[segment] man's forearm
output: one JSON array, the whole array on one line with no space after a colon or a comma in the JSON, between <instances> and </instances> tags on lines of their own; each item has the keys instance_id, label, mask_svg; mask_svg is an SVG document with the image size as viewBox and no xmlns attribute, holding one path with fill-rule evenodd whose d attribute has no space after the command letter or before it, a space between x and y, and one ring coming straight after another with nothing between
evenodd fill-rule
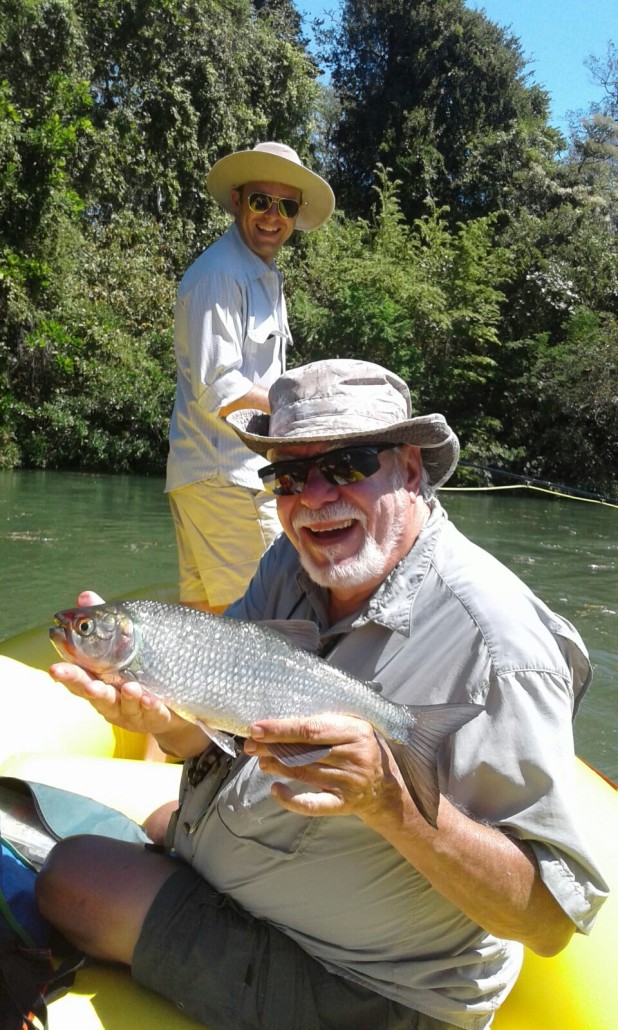
<instances>
[{"instance_id":1,"label":"man's forearm","mask_svg":"<svg viewBox=\"0 0 618 1030\"><path fill-rule=\"evenodd\" d=\"M188 759L200 754L209 746L209 741L203 730L194 723L184 722L163 733L153 735L160 748L166 753L182 759Z\"/></svg>"},{"instance_id":2,"label":"man's forearm","mask_svg":"<svg viewBox=\"0 0 618 1030\"><path fill-rule=\"evenodd\" d=\"M441 797L437 829L430 827L420 815L406 793L388 812L366 821L392 844L439 892L484 929L500 937L517 940L543 956L555 954L567 944L575 929L574 925L542 882L534 855L530 848L493 827L477 823L463 814L446 799Z\"/></svg>"},{"instance_id":3,"label":"man's forearm","mask_svg":"<svg viewBox=\"0 0 618 1030\"><path fill-rule=\"evenodd\" d=\"M284 808L304 816L356 816L393 846L437 891L472 921L498 937L520 941L541 955L555 954L565 946L576 928L542 882L533 852L525 843L518 842L494 827L474 821L441 796L436 829L420 813L409 794L390 750L376 735L371 724L349 717L329 713L309 719L263 720L253 725L244 752L259 756L262 771L285 780L273 784L272 793ZM269 750L271 743L323 743L330 747L328 760L299 768L283 766ZM288 779L300 779L314 789L299 793L290 788Z\"/></svg>"},{"instance_id":4,"label":"man's forearm","mask_svg":"<svg viewBox=\"0 0 618 1030\"><path fill-rule=\"evenodd\" d=\"M254 385L246 394L224 406L219 409L219 416L224 418L233 411L244 409L256 409L267 413L271 412L268 400L268 393L265 388Z\"/></svg>"}]
</instances>

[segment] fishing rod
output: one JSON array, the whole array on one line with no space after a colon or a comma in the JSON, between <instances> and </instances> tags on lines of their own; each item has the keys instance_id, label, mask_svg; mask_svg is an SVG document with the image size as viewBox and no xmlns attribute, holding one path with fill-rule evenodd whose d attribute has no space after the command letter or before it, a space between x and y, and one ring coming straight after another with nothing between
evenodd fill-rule
<instances>
[{"instance_id":1,"label":"fishing rod","mask_svg":"<svg viewBox=\"0 0 618 1030\"><path fill-rule=\"evenodd\" d=\"M520 485L468 487L445 487L441 489L473 492L478 491L517 489L529 489L566 498L591 502L613 507L618 507L618 499L604 496L600 494L583 490L578 488L518 474L508 471L461 460L458 465L477 470L496 476L516 480Z\"/></svg>"}]
</instances>

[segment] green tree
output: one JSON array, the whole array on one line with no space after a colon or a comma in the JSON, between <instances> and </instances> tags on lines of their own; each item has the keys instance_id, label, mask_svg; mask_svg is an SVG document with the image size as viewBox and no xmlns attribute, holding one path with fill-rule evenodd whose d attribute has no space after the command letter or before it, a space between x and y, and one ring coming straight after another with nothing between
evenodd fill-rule
<instances>
[{"instance_id":1,"label":"green tree","mask_svg":"<svg viewBox=\"0 0 618 1030\"><path fill-rule=\"evenodd\" d=\"M74 187L74 180L82 168L91 131L90 115L91 103L87 84L88 64L80 28L69 6L59 0L25 5L14 0L0 0L0 464L12 464L20 460L20 450L15 438L12 412L19 409L21 399L13 395L11 384L22 360L28 365L30 357L24 342L42 314L48 312L64 293L65 274L79 251L79 224L85 207Z\"/></svg>"},{"instance_id":2,"label":"green tree","mask_svg":"<svg viewBox=\"0 0 618 1030\"><path fill-rule=\"evenodd\" d=\"M308 157L312 147L315 69L300 40L298 15L286 0L254 4L247 0L108 0L0 0L0 281L0 463L125 468L163 468L174 375L171 345L173 301L178 278L188 263L228 222L206 193L206 174L213 161L229 150L253 146L257 139L282 138Z\"/></svg>"},{"instance_id":3,"label":"green tree","mask_svg":"<svg viewBox=\"0 0 618 1030\"><path fill-rule=\"evenodd\" d=\"M564 322L562 343L550 344L546 333L515 346L517 373L510 378L505 408L505 428L514 444L520 444L522 459L514 464L514 471L603 494L612 498L618 497L618 470L615 457L618 446L618 322L615 317L581 307L575 309Z\"/></svg>"},{"instance_id":4,"label":"green tree","mask_svg":"<svg viewBox=\"0 0 618 1030\"><path fill-rule=\"evenodd\" d=\"M580 117L571 128L569 145L559 159L552 162L540 162L520 172L517 198L510 218L503 220L502 243L511 249L514 271L504 312L503 335L512 340L546 334L550 346L562 342L569 316L578 308L617 314L618 252L616 230L618 223L618 124L612 116L611 91L608 86L604 104L594 105L588 115ZM604 73L604 81L611 84L612 72L609 64Z\"/></svg>"},{"instance_id":5,"label":"green tree","mask_svg":"<svg viewBox=\"0 0 618 1030\"><path fill-rule=\"evenodd\" d=\"M538 86L527 86L524 60L519 40L458 0L344 0L339 27L323 33L323 56L332 71L332 84L341 105L341 117L332 137L337 160L336 188L345 209L351 214L365 214L376 160L390 167L401 182L402 209L409 222L423 214L426 201L449 208L451 223L510 208L518 174L532 163L552 157L561 137L547 125L548 97Z\"/></svg>"},{"instance_id":6,"label":"green tree","mask_svg":"<svg viewBox=\"0 0 618 1030\"><path fill-rule=\"evenodd\" d=\"M182 218L200 237L199 246L220 229L221 221L205 187L207 171L223 152L251 146L260 138L285 139L302 151L307 135L306 124L312 113L316 91L314 68L295 36L293 18L283 3L254 5L247 0L168 0L164 3L111 0L103 6L95 0L76 0L93 66L91 89L94 102L93 121L98 131L85 188L92 196L94 217L109 219L120 209L142 210L157 219Z\"/></svg>"},{"instance_id":7,"label":"green tree","mask_svg":"<svg viewBox=\"0 0 618 1030\"><path fill-rule=\"evenodd\" d=\"M486 412L485 396L498 370L500 309L503 295L499 287L509 276L507 254L493 246L495 228L492 218L474 220L451 230L442 211L434 209L408 227L400 209L397 182L392 182L383 167L376 168L375 204L370 220L346 218L341 212L320 232L308 237L303 264L292 277L291 306L296 348L292 355L296 363L323 357L363 357L394 369L408 382L419 409L444 411L458 428L466 445L473 447L475 456L489 457L491 415Z\"/></svg>"},{"instance_id":8,"label":"green tree","mask_svg":"<svg viewBox=\"0 0 618 1030\"><path fill-rule=\"evenodd\" d=\"M614 228L618 223L618 52L610 40L604 60L591 55L587 65L595 80L603 89L603 96L599 102L592 104L587 114L580 114L571 126L570 145L563 164L565 178L574 189L585 191L594 198L596 205L603 208L605 216L613 221Z\"/></svg>"}]
</instances>

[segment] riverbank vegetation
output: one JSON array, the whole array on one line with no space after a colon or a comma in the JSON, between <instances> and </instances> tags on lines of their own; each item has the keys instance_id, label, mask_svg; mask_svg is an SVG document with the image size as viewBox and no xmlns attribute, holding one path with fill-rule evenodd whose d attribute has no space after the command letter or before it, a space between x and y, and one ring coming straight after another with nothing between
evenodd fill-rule
<instances>
[{"instance_id":1,"label":"riverbank vegetation","mask_svg":"<svg viewBox=\"0 0 618 1030\"><path fill-rule=\"evenodd\" d=\"M298 234L281 255L294 337L293 363L332 355L370 357L396 370L409 381L418 411L441 410L458 430L469 465L543 479L614 497L618 496L618 52L612 42L588 63L603 99L574 120L568 140L550 124L548 95L531 79L518 39L457 0L343 0L335 23L321 28L311 52L290 0L0 0L0 465L159 472L164 468L175 375L172 342L173 302L179 278L192 259L223 231L226 220L204 189L208 169L220 155L265 139L283 139L332 182L339 202L336 216L319 233ZM460 482L491 475L469 467L459 472Z\"/></svg>"}]
</instances>

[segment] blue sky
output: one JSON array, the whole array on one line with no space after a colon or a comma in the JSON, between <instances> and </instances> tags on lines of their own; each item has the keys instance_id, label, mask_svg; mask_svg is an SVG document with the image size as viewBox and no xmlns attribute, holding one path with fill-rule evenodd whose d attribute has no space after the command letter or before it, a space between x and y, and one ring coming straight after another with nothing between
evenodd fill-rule
<instances>
[{"instance_id":1,"label":"blue sky","mask_svg":"<svg viewBox=\"0 0 618 1030\"><path fill-rule=\"evenodd\" d=\"M603 59L609 39L618 45L618 0L466 0L468 7L484 10L489 18L504 27L510 27L513 34L519 38L532 80L547 90L551 98L551 123L566 131L568 111L587 110L590 104L601 99L602 91L593 81L584 63L591 53ZM297 8L310 19L323 16L325 12L338 10L338 0L295 0Z\"/></svg>"}]
</instances>

